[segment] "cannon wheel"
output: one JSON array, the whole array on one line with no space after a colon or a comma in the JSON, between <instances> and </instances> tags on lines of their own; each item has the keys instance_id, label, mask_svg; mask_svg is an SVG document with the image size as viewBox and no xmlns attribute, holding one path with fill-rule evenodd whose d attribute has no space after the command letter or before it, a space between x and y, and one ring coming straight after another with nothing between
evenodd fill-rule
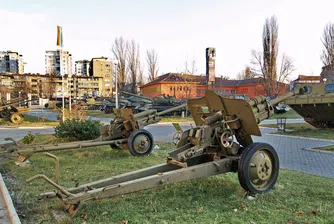
<instances>
[{"instance_id":1,"label":"cannon wheel","mask_svg":"<svg viewBox=\"0 0 334 224\"><path fill-rule=\"evenodd\" d=\"M133 132L132 132L128 138L128 146L130 153L134 156L142 156L150 154L153 148L153 137L151 133L146 130L142 129L138 129Z\"/></svg>"},{"instance_id":2,"label":"cannon wheel","mask_svg":"<svg viewBox=\"0 0 334 224\"><path fill-rule=\"evenodd\" d=\"M19 124L19 123L23 122L23 116L21 114L17 113L13 113L10 117L10 121L15 124Z\"/></svg>"},{"instance_id":3,"label":"cannon wheel","mask_svg":"<svg viewBox=\"0 0 334 224\"><path fill-rule=\"evenodd\" d=\"M0 111L0 118L5 118L9 116L10 115L10 111L8 109L4 109Z\"/></svg>"},{"instance_id":4,"label":"cannon wheel","mask_svg":"<svg viewBox=\"0 0 334 224\"><path fill-rule=\"evenodd\" d=\"M272 146L266 143L253 143L247 147L242 154L239 162L238 171L238 175L239 181L242 187L247 191L253 193L264 193L269 191L275 184L277 180L279 172L279 160L278 156L276 152Z\"/></svg>"}]
</instances>

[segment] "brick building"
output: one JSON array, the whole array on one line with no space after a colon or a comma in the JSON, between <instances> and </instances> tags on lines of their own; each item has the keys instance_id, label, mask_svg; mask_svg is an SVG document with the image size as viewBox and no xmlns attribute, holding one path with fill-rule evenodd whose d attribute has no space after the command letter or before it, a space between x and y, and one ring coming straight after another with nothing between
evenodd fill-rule
<instances>
[{"instance_id":1,"label":"brick building","mask_svg":"<svg viewBox=\"0 0 334 224\"><path fill-rule=\"evenodd\" d=\"M227 80L222 78L216 77L215 82L213 86L207 84L206 76L201 76L184 74L172 73L168 73L158 77L157 79L140 87L141 93L145 96L149 97L165 95L175 96L178 99L196 98L204 96L206 90L212 90L216 91L219 95L241 94L245 94L252 98L258 95L266 95L262 78L255 78L243 80ZM281 90L280 95L286 92L286 86Z\"/></svg>"}]
</instances>

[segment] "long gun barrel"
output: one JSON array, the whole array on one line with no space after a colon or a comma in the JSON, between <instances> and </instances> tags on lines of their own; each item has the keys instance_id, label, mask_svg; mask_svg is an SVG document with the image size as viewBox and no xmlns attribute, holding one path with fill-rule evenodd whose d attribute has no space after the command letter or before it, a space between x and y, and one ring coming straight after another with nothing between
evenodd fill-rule
<instances>
[{"instance_id":1,"label":"long gun barrel","mask_svg":"<svg viewBox=\"0 0 334 224\"><path fill-rule=\"evenodd\" d=\"M272 106L273 106L279 103L292 96L304 94L306 91L307 93L307 89L308 88L305 87L289 92L270 101L267 101L266 97L262 96L258 96L254 98L248 102L251 107L252 111L254 114L257 123L259 123L264 120L269 118L270 117L274 114L274 110ZM223 119L224 117L221 111L219 111L213 115L206 118L205 119L205 124L211 124Z\"/></svg>"},{"instance_id":2,"label":"long gun barrel","mask_svg":"<svg viewBox=\"0 0 334 224\"><path fill-rule=\"evenodd\" d=\"M143 99L153 101L149 98L144 96L142 96L135 94L124 91L121 93L128 95L136 97Z\"/></svg>"},{"instance_id":3,"label":"long gun barrel","mask_svg":"<svg viewBox=\"0 0 334 224\"><path fill-rule=\"evenodd\" d=\"M274 114L274 110L272 106L273 106L281 102L290 97L297 95L301 95L307 92L307 87L302 87L304 88L297 89L289 92L272 100L268 101L267 101L265 97L261 96L256 97L250 101L249 102L249 103L252 108L252 110L256 119L257 123L259 123L264 120L269 118L270 117Z\"/></svg>"}]
</instances>

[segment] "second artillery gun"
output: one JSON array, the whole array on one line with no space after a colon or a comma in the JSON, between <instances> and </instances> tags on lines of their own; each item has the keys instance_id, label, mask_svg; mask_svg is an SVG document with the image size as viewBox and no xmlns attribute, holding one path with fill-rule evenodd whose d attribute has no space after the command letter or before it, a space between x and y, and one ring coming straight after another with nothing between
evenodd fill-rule
<instances>
[{"instance_id":1,"label":"second artillery gun","mask_svg":"<svg viewBox=\"0 0 334 224\"><path fill-rule=\"evenodd\" d=\"M161 116L163 115L187 106L188 105L184 104L161 112L154 110L145 111L137 114L133 114L131 109L118 109L114 108L115 118L111 121L109 125L106 125L101 128L101 136L94 140L44 145L23 145L19 144L9 137L5 140L14 141L15 152L19 154L19 161L24 162L35 153L56 151L88 147L92 147L106 145L110 145L112 148L129 149L130 153L135 156L143 156L151 153L153 146L153 137L150 132L144 129L145 126L152 124L157 123L161 120Z\"/></svg>"},{"instance_id":2,"label":"second artillery gun","mask_svg":"<svg viewBox=\"0 0 334 224\"><path fill-rule=\"evenodd\" d=\"M270 144L252 141L251 135L262 136L258 124L274 114L274 105L292 96L305 93L305 89L301 88L269 101L264 97L259 96L247 102L243 100L224 98L208 90L203 98L188 100L187 104L197 126L181 133L176 144L176 150L170 152L166 163L104 179L68 189L61 186L44 175L40 174L26 180L29 182L42 178L57 189L57 191L43 194L44 199L58 197L64 204L71 215L75 215L81 202L116 196L178 182L231 172L237 172L240 184L248 193L263 193L269 191L277 181L279 170L279 161L277 153Z\"/></svg>"},{"instance_id":3,"label":"second artillery gun","mask_svg":"<svg viewBox=\"0 0 334 224\"><path fill-rule=\"evenodd\" d=\"M23 107L19 106L19 107L16 105L25 104L31 101L28 97L23 98L21 97L6 101L0 101L0 118L5 118L3 119L11 121L11 123L18 124L24 121L24 117L23 113L28 111L32 109L31 108Z\"/></svg>"}]
</instances>

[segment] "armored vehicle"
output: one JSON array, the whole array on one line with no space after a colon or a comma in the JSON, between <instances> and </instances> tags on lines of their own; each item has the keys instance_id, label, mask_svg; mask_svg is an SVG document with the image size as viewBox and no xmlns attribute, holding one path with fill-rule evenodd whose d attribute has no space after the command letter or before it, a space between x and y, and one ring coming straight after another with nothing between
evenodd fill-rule
<instances>
[{"instance_id":1,"label":"armored vehicle","mask_svg":"<svg viewBox=\"0 0 334 224\"><path fill-rule=\"evenodd\" d=\"M318 83L314 84L306 84L307 90L306 94L302 95L298 95L288 98L283 102L288 105L304 118L306 122L313 126L317 128L334 128L334 83L327 84L323 83ZM299 89L301 85L296 85L294 89Z\"/></svg>"}]
</instances>

